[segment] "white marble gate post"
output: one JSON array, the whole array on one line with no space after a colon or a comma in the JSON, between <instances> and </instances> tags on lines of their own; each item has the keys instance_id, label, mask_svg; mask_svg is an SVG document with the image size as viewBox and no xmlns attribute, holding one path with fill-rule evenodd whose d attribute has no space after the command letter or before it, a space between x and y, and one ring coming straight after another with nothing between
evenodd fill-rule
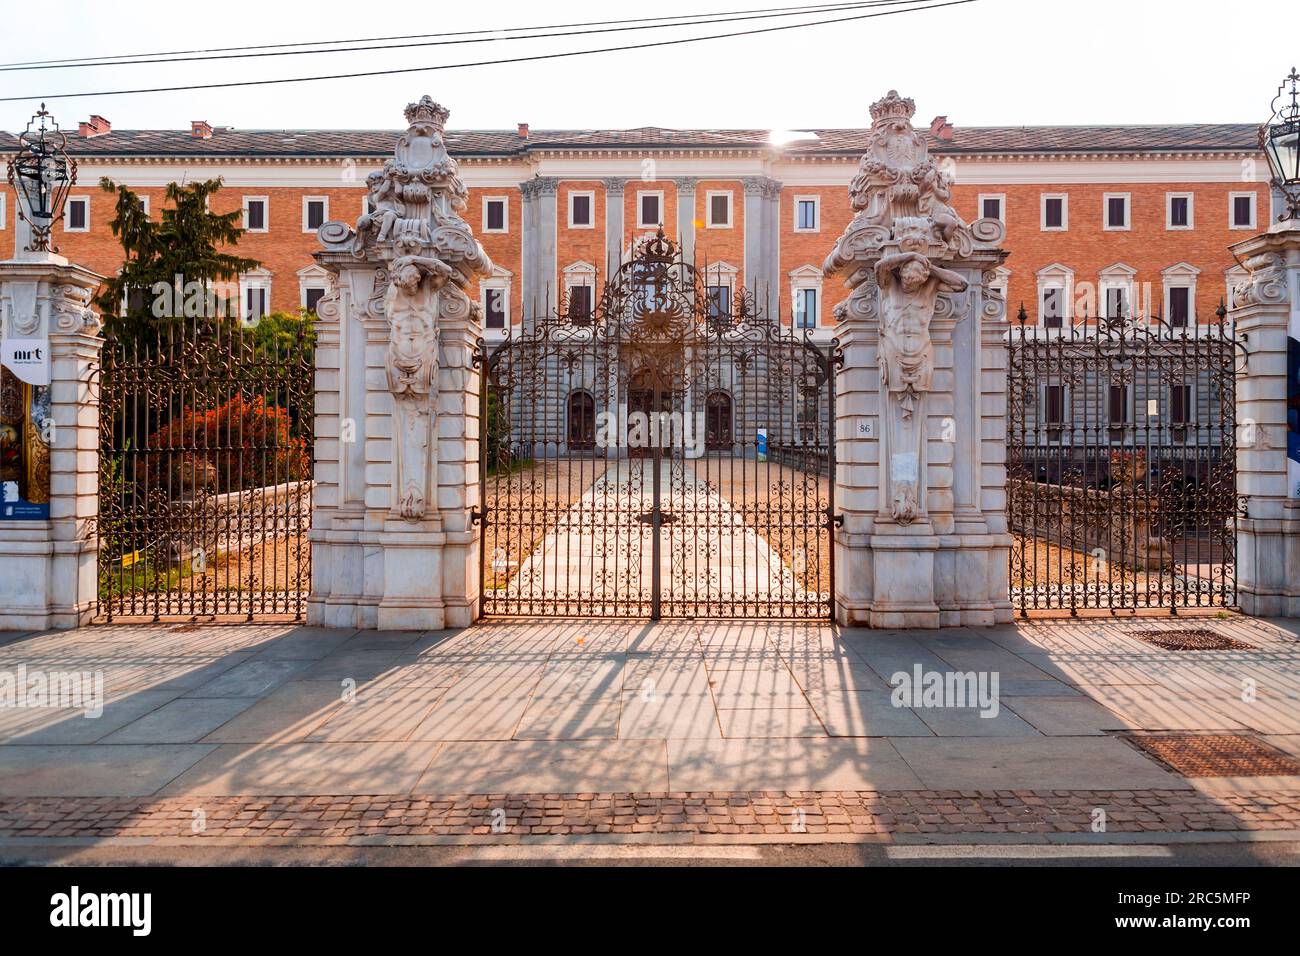
<instances>
[{"instance_id":1,"label":"white marble gate post","mask_svg":"<svg viewBox=\"0 0 1300 956\"><path fill-rule=\"evenodd\" d=\"M929 155L924 141L910 126L915 104L892 91L872 106L872 141L849 191L856 214L825 263L825 273L843 275L852 293L836 310L838 337L845 361L836 378L836 503L845 520L835 533L837 617L841 624L889 628L927 628L998 623L1012 619L1006 574L1010 539L1005 515L1006 305L989 286L1006 254L999 246L1004 230L996 219L966 224L951 207L951 178Z\"/></svg>"},{"instance_id":2,"label":"white marble gate post","mask_svg":"<svg viewBox=\"0 0 1300 956\"><path fill-rule=\"evenodd\" d=\"M369 176L369 210L353 227L337 221L321 226L317 261L331 273L333 286L318 306L316 487L312 529L313 579L307 619L317 625L390 629L432 629L469 624L479 613L479 529L470 521L479 489L478 372L472 359L481 324L480 306L468 294L474 277L491 273L491 263L462 216L468 194L442 138L448 111L426 96L405 108L409 127L381 172Z\"/></svg>"},{"instance_id":3,"label":"white marble gate post","mask_svg":"<svg viewBox=\"0 0 1300 956\"><path fill-rule=\"evenodd\" d=\"M1288 347L1299 350L1287 338L1300 341L1300 221L1286 220L1266 232L1229 247L1248 274L1234 289L1231 319L1235 336L1246 341L1247 357L1238 367L1236 380L1237 490L1246 503L1246 517L1238 519L1236 561L1238 602L1245 613L1257 616L1300 616L1300 461L1288 458L1289 441L1300 457L1300 438L1288 433L1288 377L1300 375L1288 362ZM1290 382L1291 395L1300 395L1300 381Z\"/></svg>"}]
</instances>

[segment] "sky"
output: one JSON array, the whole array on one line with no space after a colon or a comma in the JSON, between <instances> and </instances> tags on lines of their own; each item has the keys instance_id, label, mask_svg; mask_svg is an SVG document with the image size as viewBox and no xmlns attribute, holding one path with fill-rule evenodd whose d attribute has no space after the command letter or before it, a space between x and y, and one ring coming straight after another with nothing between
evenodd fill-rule
<instances>
[{"instance_id":1,"label":"sky","mask_svg":"<svg viewBox=\"0 0 1300 956\"><path fill-rule=\"evenodd\" d=\"M868 105L893 87L916 100L918 125L942 113L958 126L999 125L1261 122L1280 81L1296 60L1294 0L1258 0L1237 4L1196 0L976 0L960 5L763 35L532 63L418 72L393 76L217 90L58 98L53 94L415 67L630 43L795 22L773 19L711 27L226 61L1 72L0 103L0 129L20 131L43 98L65 129L96 112L120 129L187 128L193 119L238 128L398 128L403 105L427 92L451 110L450 128L620 128L645 126L792 129L869 125ZM654 4L586 0L383 3L345 1L223 0L219 3L119 2L56 0L57 18L46 4L5 4L0 35L0 64L62 58L461 31L798 5L806 0L669 0Z\"/></svg>"}]
</instances>

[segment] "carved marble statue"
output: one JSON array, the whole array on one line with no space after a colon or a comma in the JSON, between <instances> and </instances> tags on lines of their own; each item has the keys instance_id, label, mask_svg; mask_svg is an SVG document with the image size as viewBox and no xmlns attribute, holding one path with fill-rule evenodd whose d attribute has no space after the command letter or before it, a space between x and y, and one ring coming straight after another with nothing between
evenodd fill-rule
<instances>
[{"instance_id":1,"label":"carved marble statue","mask_svg":"<svg viewBox=\"0 0 1300 956\"><path fill-rule=\"evenodd\" d=\"M880 298L881 329L879 350L882 379L890 393L900 393L899 401L904 419L911 419L918 395L930 390L933 371L933 351L929 329L940 290L963 292L968 286L967 281L956 273L936 264L916 246L916 233L927 229L929 221L924 218L898 221L900 251L885 255L876 264L875 269Z\"/></svg>"}]
</instances>

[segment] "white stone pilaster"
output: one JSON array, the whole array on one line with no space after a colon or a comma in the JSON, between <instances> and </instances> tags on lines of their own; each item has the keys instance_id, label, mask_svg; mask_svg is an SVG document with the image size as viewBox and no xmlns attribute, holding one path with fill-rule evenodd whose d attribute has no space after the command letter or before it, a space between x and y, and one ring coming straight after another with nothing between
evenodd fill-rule
<instances>
[{"instance_id":1,"label":"white stone pilaster","mask_svg":"<svg viewBox=\"0 0 1300 956\"><path fill-rule=\"evenodd\" d=\"M1286 222L1229 248L1249 273L1234 289L1234 307L1230 314L1235 336L1245 342L1247 356L1236 372L1237 490L1244 500L1246 516L1238 519L1236 565L1238 602L1245 613L1256 616L1300 616L1300 464L1288 460L1288 337L1300 339L1300 223Z\"/></svg>"},{"instance_id":2,"label":"white stone pilaster","mask_svg":"<svg viewBox=\"0 0 1300 956\"><path fill-rule=\"evenodd\" d=\"M72 628L90 622L97 598L99 435L99 363L103 341L99 334L100 323L88 303L103 277L50 253L24 253L21 259L0 262L0 311L3 315L3 336L42 342L49 358L50 427L49 431L49 520L0 520L0 629Z\"/></svg>"}]
</instances>

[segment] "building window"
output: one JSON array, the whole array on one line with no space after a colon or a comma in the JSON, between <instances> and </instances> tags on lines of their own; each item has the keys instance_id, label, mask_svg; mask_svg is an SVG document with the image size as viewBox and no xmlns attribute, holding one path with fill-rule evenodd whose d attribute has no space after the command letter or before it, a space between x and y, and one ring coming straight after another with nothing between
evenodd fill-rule
<instances>
[{"instance_id":1,"label":"building window","mask_svg":"<svg viewBox=\"0 0 1300 956\"><path fill-rule=\"evenodd\" d=\"M1045 231L1066 231L1068 227L1068 197L1064 194L1043 194L1041 198L1041 217L1040 230Z\"/></svg>"},{"instance_id":2,"label":"building window","mask_svg":"<svg viewBox=\"0 0 1300 956\"><path fill-rule=\"evenodd\" d=\"M1124 287L1116 286L1104 288L1104 314L1105 318L1113 320L1124 318L1128 310L1127 291Z\"/></svg>"},{"instance_id":3,"label":"building window","mask_svg":"<svg viewBox=\"0 0 1300 956\"><path fill-rule=\"evenodd\" d=\"M1191 313L1191 288L1184 286L1171 286L1168 291L1168 322L1171 327L1178 328L1187 328Z\"/></svg>"},{"instance_id":4,"label":"building window","mask_svg":"<svg viewBox=\"0 0 1300 956\"><path fill-rule=\"evenodd\" d=\"M1174 427L1185 426L1190 423L1194 406L1192 400L1192 384L1177 384L1170 385L1170 422Z\"/></svg>"},{"instance_id":5,"label":"building window","mask_svg":"<svg viewBox=\"0 0 1300 956\"><path fill-rule=\"evenodd\" d=\"M590 451L595 449L596 417L596 403L593 395L585 389L579 389L571 393L568 400L568 448L572 451Z\"/></svg>"},{"instance_id":6,"label":"building window","mask_svg":"<svg viewBox=\"0 0 1300 956\"><path fill-rule=\"evenodd\" d=\"M1170 230L1181 230L1194 228L1193 221L1193 195L1189 193L1168 193L1167 198L1167 219L1166 228Z\"/></svg>"},{"instance_id":7,"label":"building window","mask_svg":"<svg viewBox=\"0 0 1300 956\"><path fill-rule=\"evenodd\" d=\"M328 197L313 197L309 196L303 198L303 232L316 232L328 219Z\"/></svg>"},{"instance_id":8,"label":"building window","mask_svg":"<svg viewBox=\"0 0 1300 956\"><path fill-rule=\"evenodd\" d=\"M311 286L303 288L303 294L302 307L309 312L315 313L319 302L326 295L326 291L325 287Z\"/></svg>"},{"instance_id":9,"label":"building window","mask_svg":"<svg viewBox=\"0 0 1300 956\"><path fill-rule=\"evenodd\" d=\"M707 300L708 317L715 320L724 319L731 315L731 287L727 285L709 285L707 289L708 302Z\"/></svg>"},{"instance_id":10,"label":"building window","mask_svg":"<svg viewBox=\"0 0 1300 956\"><path fill-rule=\"evenodd\" d=\"M732 224L732 193L728 191L715 192L711 191L707 193L708 213L708 228L730 228Z\"/></svg>"},{"instance_id":11,"label":"building window","mask_svg":"<svg viewBox=\"0 0 1300 956\"><path fill-rule=\"evenodd\" d=\"M796 290L794 317L794 327L799 328L816 328L819 318L819 290L815 288L801 288Z\"/></svg>"},{"instance_id":12,"label":"building window","mask_svg":"<svg viewBox=\"0 0 1300 956\"><path fill-rule=\"evenodd\" d=\"M1111 384L1108 390L1108 421L1111 429L1120 429L1129 422L1128 386L1121 384Z\"/></svg>"},{"instance_id":13,"label":"building window","mask_svg":"<svg viewBox=\"0 0 1300 956\"><path fill-rule=\"evenodd\" d=\"M243 227L246 232L264 233L268 231L267 217L268 201L266 197L244 197L243 206Z\"/></svg>"},{"instance_id":14,"label":"building window","mask_svg":"<svg viewBox=\"0 0 1300 956\"><path fill-rule=\"evenodd\" d=\"M1106 193L1104 197L1104 228L1108 230L1127 230L1131 228L1130 219L1130 203L1131 197L1129 193L1117 194Z\"/></svg>"},{"instance_id":15,"label":"building window","mask_svg":"<svg viewBox=\"0 0 1300 956\"><path fill-rule=\"evenodd\" d=\"M1044 387L1043 396L1043 423L1048 426L1059 426L1065 423L1065 386L1049 384Z\"/></svg>"},{"instance_id":16,"label":"building window","mask_svg":"<svg viewBox=\"0 0 1300 956\"><path fill-rule=\"evenodd\" d=\"M504 233L508 231L507 203L506 197L485 197L483 201L483 232L488 233Z\"/></svg>"},{"instance_id":17,"label":"building window","mask_svg":"<svg viewBox=\"0 0 1300 956\"><path fill-rule=\"evenodd\" d=\"M796 196L794 202L795 221L793 229L797 232L816 232L820 230L820 198L815 196Z\"/></svg>"},{"instance_id":18,"label":"building window","mask_svg":"<svg viewBox=\"0 0 1300 956\"><path fill-rule=\"evenodd\" d=\"M979 195L978 200L980 218L994 219L1005 223L1005 194Z\"/></svg>"},{"instance_id":19,"label":"building window","mask_svg":"<svg viewBox=\"0 0 1300 956\"><path fill-rule=\"evenodd\" d=\"M663 194L660 190L656 192L639 192L637 207L638 219L637 224L639 228L653 228L663 225Z\"/></svg>"},{"instance_id":20,"label":"building window","mask_svg":"<svg viewBox=\"0 0 1300 956\"><path fill-rule=\"evenodd\" d=\"M261 285L246 285L244 292L244 321L250 323L255 323L265 316L268 310L268 291L266 287Z\"/></svg>"},{"instance_id":21,"label":"building window","mask_svg":"<svg viewBox=\"0 0 1300 956\"><path fill-rule=\"evenodd\" d=\"M4 194L0 194L0 230L6 229L6 197Z\"/></svg>"},{"instance_id":22,"label":"building window","mask_svg":"<svg viewBox=\"0 0 1300 956\"><path fill-rule=\"evenodd\" d=\"M591 285L573 285L568 290L568 318L571 323L578 325L585 325L591 323L593 307L593 290Z\"/></svg>"},{"instance_id":23,"label":"building window","mask_svg":"<svg viewBox=\"0 0 1300 956\"><path fill-rule=\"evenodd\" d=\"M569 228L594 228L594 192L570 192L569 197Z\"/></svg>"},{"instance_id":24,"label":"building window","mask_svg":"<svg viewBox=\"0 0 1300 956\"><path fill-rule=\"evenodd\" d=\"M1047 329L1059 329L1063 327L1065 311L1064 307L1065 299L1065 290L1058 286L1041 288L1040 314L1041 324Z\"/></svg>"},{"instance_id":25,"label":"building window","mask_svg":"<svg viewBox=\"0 0 1300 956\"><path fill-rule=\"evenodd\" d=\"M65 232L89 232L89 222L90 202L89 197L81 196L79 197L69 197L65 204L64 226Z\"/></svg>"},{"instance_id":26,"label":"building window","mask_svg":"<svg viewBox=\"0 0 1300 956\"><path fill-rule=\"evenodd\" d=\"M506 288L499 286L484 286L481 293L484 318L484 327L488 329L503 329L507 326L508 304L508 292Z\"/></svg>"},{"instance_id":27,"label":"building window","mask_svg":"<svg viewBox=\"0 0 1300 956\"><path fill-rule=\"evenodd\" d=\"M732 421L733 401L731 395L724 391L718 390L709 393L706 399L706 417L705 421L706 439L705 447L707 451L724 451L729 452L733 450Z\"/></svg>"},{"instance_id":28,"label":"building window","mask_svg":"<svg viewBox=\"0 0 1300 956\"><path fill-rule=\"evenodd\" d=\"M1230 229L1256 229L1256 193L1229 193L1229 203Z\"/></svg>"}]
</instances>

